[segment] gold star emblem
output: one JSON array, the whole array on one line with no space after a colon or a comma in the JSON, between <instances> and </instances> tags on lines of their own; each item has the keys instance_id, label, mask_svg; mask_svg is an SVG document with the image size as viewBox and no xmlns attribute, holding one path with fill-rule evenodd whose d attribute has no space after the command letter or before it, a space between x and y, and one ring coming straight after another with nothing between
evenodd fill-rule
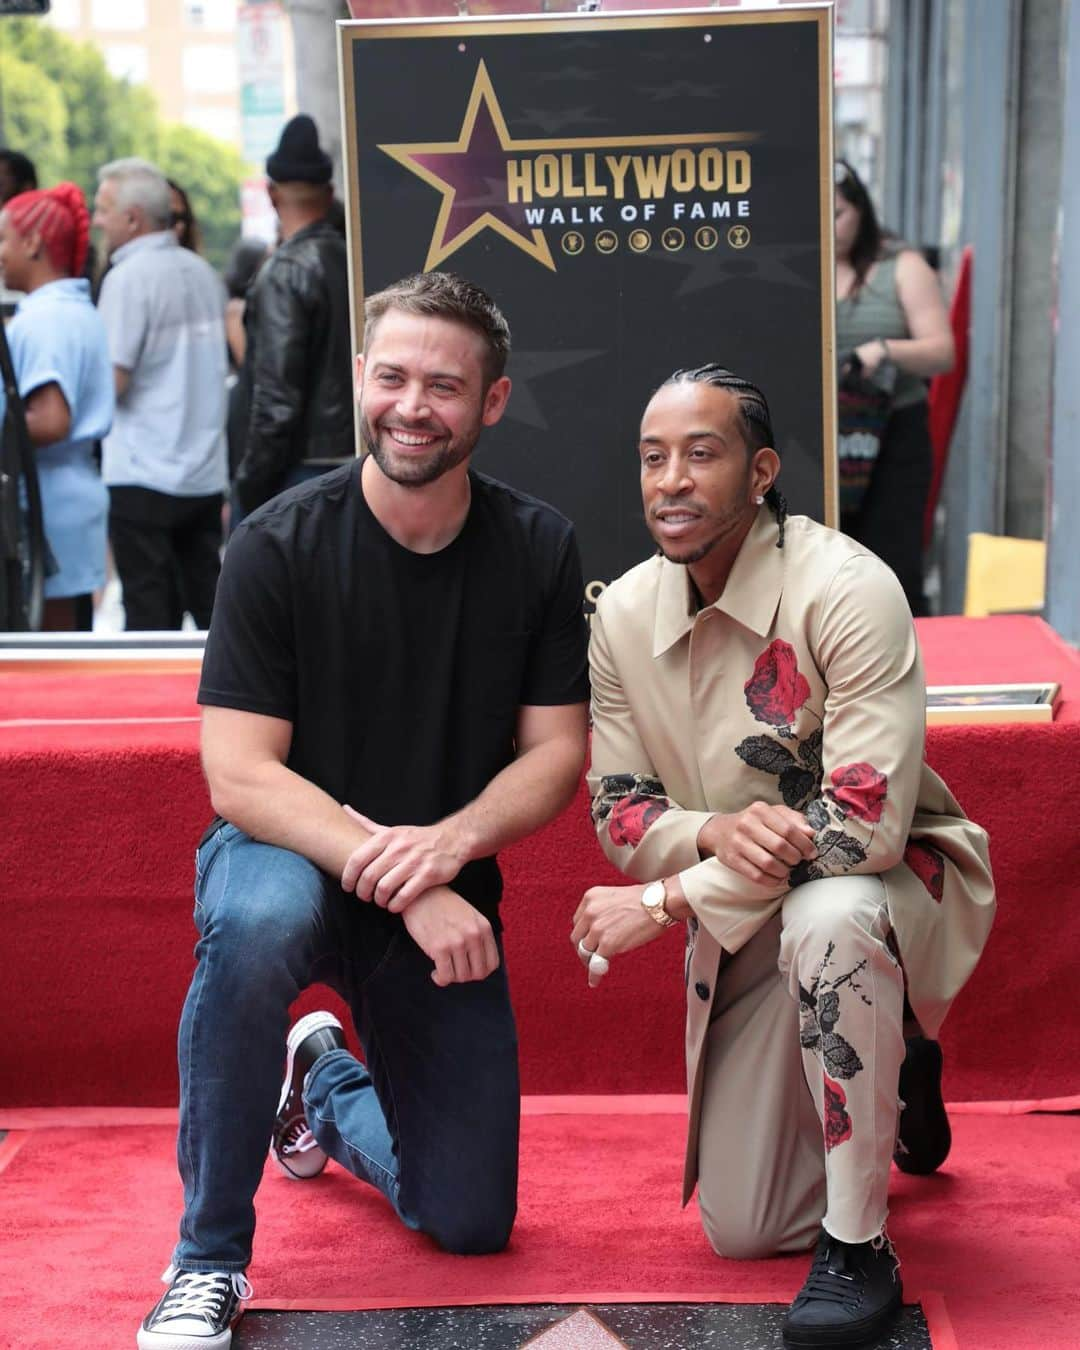
<instances>
[{"instance_id":1,"label":"gold star emblem","mask_svg":"<svg viewBox=\"0 0 1080 1350\"><path fill-rule=\"evenodd\" d=\"M440 192L442 201L423 270L431 270L488 227L553 271L555 264L542 230L523 227L514 208L501 199L495 184L505 185L505 158L524 148L526 143L515 142L510 135L484 62L479 63L458 139L453 142L382 145L377 147Z\"/></svg>"}]
</instances>

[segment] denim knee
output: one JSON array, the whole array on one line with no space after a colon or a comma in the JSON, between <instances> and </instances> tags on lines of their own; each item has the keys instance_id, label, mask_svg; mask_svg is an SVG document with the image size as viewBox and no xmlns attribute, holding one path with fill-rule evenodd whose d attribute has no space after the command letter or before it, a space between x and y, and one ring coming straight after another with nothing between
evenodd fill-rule
<instances>
[{"instance_id":1,"label":"denim knee","mask_svg":"<svg viewBox=\"0 0 1080 1350\"><path fill-rule=\"evenodd\" d=\"M320 925L323 890L322 874L307 860L288 851L256 843L241 835L227 844L197 888L196 919L201 935L197 950L198 958L221 957L233 979L255 981L281 967L298 976L310 959L314 937Z\"/></svg>"},{"instance_id":2,"label":"denim knee","mask_svg":"<svg viewBox=\"0 0 1080 1350\"><path fill-rule=\"evenodd\" d=\"M507 1247L516 1215L516 1200L506 1205L496 1204L482 1210L474 1206L471 1210L464 1207L454 1213L426 1219L421 1214L419 1222L420 1230L428 1234L445 1252L458 1255L482 1255L498 1253Z\"/></svg>"}]
</instances>

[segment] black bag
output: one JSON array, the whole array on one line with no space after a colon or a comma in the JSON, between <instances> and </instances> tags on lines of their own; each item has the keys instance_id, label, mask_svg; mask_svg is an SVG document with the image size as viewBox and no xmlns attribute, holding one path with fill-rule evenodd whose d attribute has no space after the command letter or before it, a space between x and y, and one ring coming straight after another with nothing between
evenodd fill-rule
<instances>
[{"instance_id":1,"label":"black bag","mask_svg":"<svg viewBox=\"0 0 1080 1350\"><path fill-rule=\"evenodd\" d=\"M870 483L885 427L892 410L896 368L892 361L883 360L869 377L863 373L862 363L853 351L841 361L838 385L838 485L841 517L858 514Z\"/></svg>"}]
</instances>

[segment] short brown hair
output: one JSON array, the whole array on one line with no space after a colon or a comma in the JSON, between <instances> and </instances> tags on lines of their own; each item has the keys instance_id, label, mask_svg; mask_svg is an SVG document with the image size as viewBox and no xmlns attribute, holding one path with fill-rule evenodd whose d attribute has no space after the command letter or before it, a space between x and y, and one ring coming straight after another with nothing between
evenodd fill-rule
<instances>
[{"instance_id":1,"label":"short brown hair","mask_svg":"<svg viewBox=\"0 0 1080 1350\"><path fill-rule=\"evenodd\" d=\"M505 318L492 299L479 287L452 273L435 271L409 276L368 297L365 302L364 351L368 348L378 322L391 309L422 316L442 318L463 324L482 337L486 345L485 373L488 386L503 375L511 346L510 330Z\"/></svg>"}]
</instances>

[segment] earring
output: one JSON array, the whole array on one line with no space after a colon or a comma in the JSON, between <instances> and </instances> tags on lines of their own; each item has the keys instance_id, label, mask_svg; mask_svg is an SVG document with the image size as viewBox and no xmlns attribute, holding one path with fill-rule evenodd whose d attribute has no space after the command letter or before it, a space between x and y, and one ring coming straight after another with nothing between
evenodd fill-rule
<instances>
[{"instance_id":1,"label":"earring","mask_svg":"<svg viewBox=\"0 0 1080 1350\"><path fill-rule=\"evenodd\" d=\"M759 494L754 499L755 505L759 506L763 505L765 500L764 496Z\"/></svg>"}]
</instances>

